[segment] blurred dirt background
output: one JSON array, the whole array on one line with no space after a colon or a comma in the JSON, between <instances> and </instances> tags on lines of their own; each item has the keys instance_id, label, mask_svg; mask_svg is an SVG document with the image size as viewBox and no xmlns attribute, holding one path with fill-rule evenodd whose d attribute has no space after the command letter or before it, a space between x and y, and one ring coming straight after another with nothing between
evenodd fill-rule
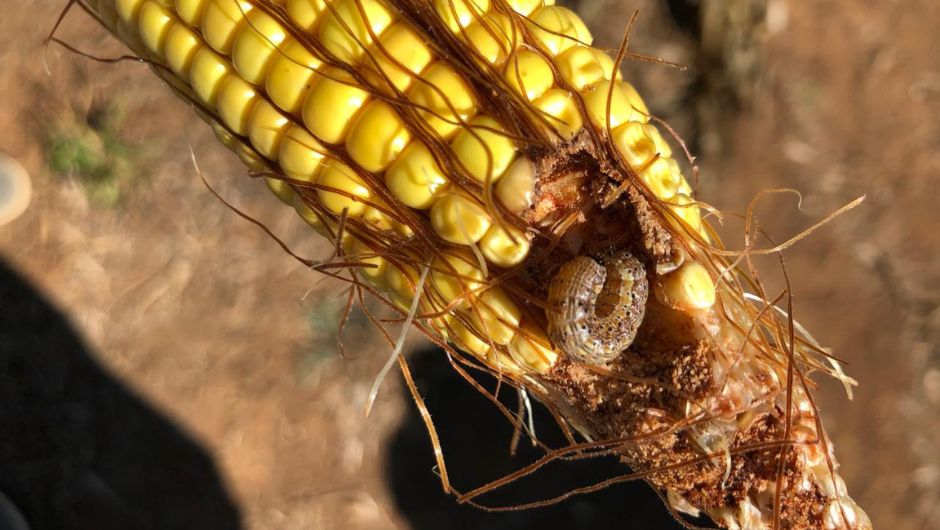
<instances>
[{"instance_id":1,"label":"blurred dirt background","mask_svg":"<svg viewBox=\"0 0 940 530\"><path fill-rule=\"evenodd\" d=\"M262 220L301 255L321 258L330 252L216 141L209 130L139 63L98 63L42 43L65 1L23 0L8 5L0 19L0 146L33 174L34 202L24 215L0 231L0 487L39 528L209 528L213 529L498 528L677 527L645 487L619 487L548 510L494 515L455 505L437 487L430 445L397 376L388 378L370 417L361 414L366 395L388 351L380 335L354 315L345 332L346 355L342 358L335 335L344 300L342 287L308 272L257 228L239 218L203 187L191 159L221 196ZM699 159L699 197L725 211L741 213L759 190L786 187L802 191L802 210L791 196L768 199L758 209L762 226L780 241L862 194L867 201L785 253L799 319L844 360L860 383L850 403L839 385L821 380L820 405L850 490L879 529L933 529L940 518L940 237L935 216L940 199L940 4L933 0L866 2L850 0L583 0L568 3L588 21L599 45L616 48L632 11L641 10L630 49L689 66L686 70L634 62L624 67L656 114L669 121ZM440 430L458 488L468 489L519 466L533 455L508 456L510 429L493 408L452 375L440 355L415 340L408 354ZM67 17L59 37L100 57L119 57L124 49L78 10ZM564 491L566 477L596 473L597 468L574 468L509 494L516 501ZM741 247L741 225L729 217L723 229L728 246Z\"/></svg>"}]
</instances>

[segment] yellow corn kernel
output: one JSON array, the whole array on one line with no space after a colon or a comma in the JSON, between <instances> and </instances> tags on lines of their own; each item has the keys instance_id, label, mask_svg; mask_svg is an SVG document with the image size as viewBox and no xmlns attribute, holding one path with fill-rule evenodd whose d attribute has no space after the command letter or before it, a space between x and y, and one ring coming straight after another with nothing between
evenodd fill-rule
<instances>
[{"instance_id":1,"label":"yellow corn kernel","mask_svg":"<svg viewBox=\"0 0 940 530\"><path fill-rule=\"evenodd\" d=\"M716 294L715 285L707 269L700 263L693 261L688 261L677 270L665 276L662 280L660 295L663 303L675 308L686 311L705 309L710 307L716 302Z\"/></svg>"},{"instance_id":2,"label":"yellow corn kernel","mask_svg":"<svg viewBox=\"0 0 940 530\"><path fill-rule=\"evenodd\" d=\"M264 181L270 190L279 200L288 205L295 205L296 195L289 183L283 180L269 177L264 177Z\"/></svg>"},{"instance_id":3,"label":"yellow corn kernel","mask_svg":"<svg viewBox=\"0 0 940 530\"><path fill-rule=\"evenodd\" d=\"M325 160L326 149L310 135L302 125L292 123L284 134L278 155L278 160L281 168L290 179L315 183L317 174L321 171Z\"/></svg>"},{"instance_id":4,"label":"yellow corn kernel","mask_svg":"<svg viewBox=\"0 0 940 530\"><path fill-rule=\"evenodd\" d=\"M400 116L390 104L380 100L373 100L358 114L350 128L346 141L347 150L352 159L365 169L376 173L385 170L388 165L399 156L412 137Z\"/></svg>"},{"instance_id":5,"label":"yellow corn kernel","mask_svg":"<svg viewBox=\"0 0 940 530\"><path fill-rule=\"evenodd\" d=\"M353 170L344 164L337 161L327 164L317 178L318 194L324 206L335 214L340 215L345 209L349 217L360 217L364 212L367 206L367 202L372 199L372 191Z\"/></svg>"},{"instance_id":6,"label":"yellow corn kernel","mask_svg":"<svg viewBox=\"0 0 940 530\"><path fill-rule=\"evenodd\" d=\"M533 206L535 191L535 168L533 163L525 157L518 157L510 166L495 187L495 195L508 210L514 213L520 213Z\"/></svg>"},{"instance_id":7,"label":"yellow corn kernel","mask_svg":"<svg viewBox=\"0 0 940 530\"><path fill-rule=\"evenodd\" d=\"M484 116L471 121L470 127L461 130L451 143L451 148L458 159L471 177L482 183L494 183L501 177L514 159L516 152L516 148L512 140L504 133L501 125L490 117Z\"/></svg>"},{"instance_id":8,"label":"yellow corn kernel","mask_svg":"<svg viewBox=\"0 0 940 530\"><path fill-rule=\"evenodd\" d=\"M142 42L146 45L149 50L159 55L162 55L165 38L175 18L168 9L156 2L147 0L143 3L140 9L138 25Z\"/></svg>"},{"instance_id":9,"label":"yellow corn kernel","mask_svg":"<svg viewBox=\"0 0 940 530\"><path fill-rule=\"evenodd\" d=\"M409 207L419 209L428 209L447 187L449 182L436 162L428 148L418 139L409 144L390 166L385 174L385 181L388 188L396 198Z\"/></svg>"},{"instance_id":10,"label":"yellow corn kernel","mask_svg":"<svg viewBox=\"0 0 940 530\"><path fill-rule=\"evenodd\" d=\"M325 0L288 0L286 5L288 15L296 24L308 31L313 31L316 27L318 22L322 19L321 14L329 10Z\"/></svg>"},{"instance_id":11,"label":"yellow corn kernel","mask_svg":"<svg viewBox=\"0 0 940 530\"><path fill-rule=\"evenodd\" d=\"M164 46L164 52L167 65L179 76L185 80L189 80L190 76L190 69L193 59L201 44L199 37L184 24L174 23L167 34Z\"/></svg>"},{"instance_id":12,"label":"yellow corn kernel","mask_svg":"<svg viewBox=\"0 0 940 530\"><path fill-rule=\"evenodd\" d=\"M222 121L237 135L246 136L248 132L248 119L255 102L260 98L257 90L250 84L237 75L231 75L223 81L219 89L217 105L218 114Z\"/></svg>"},{"instance_id":13,"label":"yellow corn kernel","mask_svg":"<svg viewBox=\"0 0 940 530\"><path fill-rule=\"evenodd\" d=\"M136 25L138 21L138 17L141 9L144 3L142 0L114 0L114 6L121 19L125 22L131 25ZM105 0L107 3L109 0Z\"/></svg>"},{"instance_id":14,"label":"yellow corn kernel","mask_svg":"<svg viewBox=\"0 0 940 530\"><path fill-rule=\"evenodd\" d=\"M489 341L482 339L479 331L472 330L458 318L447 318L450 335L455 343L463 350L473 355L482 360L487 359L487 353L491 351L492 347Z\"/></svg>"},{"instance_id":15,"label":"yellow corn kernel","mask_svg":"<svg viewBox=\"0 0 940 530\"><path fill-rule=\"evenodd\" d=\"M235 68L244 79L252 84L259 85L263 83L269 66L279 46L287 37L286 30L274 19L268 15L258 10L254 10L247 15L247 22L235 38L232 54L232 61Z\"/></svg>"},{"instance_id":16,"label":"yellow corn kernel","mask_svg":"<svg viewBox=\"0 0 940 530\"><path fill-rule=\"evenodd\" d=\"M589 116L596 127L606 130L609 124L611 130L628 121L635 121L644 122L648 121L648 111L645 105L636 93L635 89L628 82L604 81L598 83L587 91L584 95L584 100Z\"/></svg>"},{"instance_id":17,"label":"yellow corn kernel","mask_svg":"<svg viewBox=\"0 0 940 530\"><path fill-rule=\"evenodd\" d=\"M543 374L557 362L558 355L552 348L550 340L541 328L528 319L523 319L519 330L508 345L508 351L515 361L530 371Z\"/></svg>"},{"instance_id":18,"label":"yellow corn kernel","mask_svg":"<svg viewBox=\"0 0 940 530\"><path fill-rule=\"evenodd\" d=\"M670 199L676 195L679 191L680 181L682 180L681 171L676 161L671 158L658 158L644 170L639 174L643 181L656 196L661 199Z\"/></svg>"},{"instance_id":19,"label":"yellow corn kernel","mask_svg":"<svg viewBox=\"0 0 940 530\"><path fill-rule=\"evenodd\" d=\"M491 225L490 217L482 206L462 192L454 191L448 191L434 203L430 211L430 219L433 228L438 235L448 242L460 244L470 244L478 242L485 234Z\"/></svg>"},{"instance_id":20,"label":"yellow corn kernel","mask_svg":"<svg viewBox=\"0 0 940 530\"><path fill-rule=\"evenodd\" d=\"M175 8L181 19L187 24L194 27L200 27L206 7L210 0L175 0ZM135 1L133 0L120 0L123 1Z\"/></svg>"},{"instance_id":21,"label":"yellow corn kernel","mask_svg":"<svg viewBox=\"0 0 940 530\"><path fill-rule=\"evenodd\" d=\"M363 265L356 269L359 277L377 289L385 290L387 286L385 279L388 266L388 262L382 257L375 255L375 252L359 240L350 237L347 251L350 261Z\"/></svg>"},{"instance_id":22,"label":"yellow corn kernel","mask_svg":"<svg viewBox=\"0 0 940 530\"><path fill-rule=\"evenodd\" d=\"M540 116L552 130L563 139L570 139L583 127L583 120L579 107L573 96L565 90L560 88L553 88L532 103L539 112Z\"/></svg>"},{"instance_id":23,"label":"yellow corn kernel","mask_svg":"<svg viewBox=\"0 0 940 530\"><path fill-rule=\"evenodd\" d=\"M373 41L373 35L379 36L392 21L392 15L379 0L337 0L325 14L318 30L318 38L325 48L340 60L352 64L361 56Z\"/></svg>"},{"instance_id":24,"label":"yellow corn kernel","mask_svg":"<svg viewBox=\"0 0 940 530\"><path fill-rule=\"evenodd\" d=\"M202 32L207 44L221 54L230 55L234 41L239 29L244 25L246 14L253 9L253 5L247 0L210 0L204 12L202 22Z\"/></svg>"},{"instance_id":25,"label":"yellow corn kernel","mask_svg":"<svg viewBox=\"0 0 940 530\"><path fill-rule=\"evenodd\" d=\"M540 53L530 50L521 50L512 56L504 68L504 76L510 87L530 101L535 99L547 92L554 84L554 75L551 65Z\"/></svg>"},{"instance_id":26,"label":"yellow corn kernel","mask_svg":"<svg viewBox=\"0 0 940 530\"><path fill-rule=\"evenodd\" d=\"M578 44L589 45L594 41L584 22L575 14L566 8L558 6L546 6L535 10L530 16L528 24L535 39L552 55L558 55Z\"/></svg>"},{"instance_id":27,"label":"yellow corn kernel","mask_svg":"<svg viewBox=\"0 0 940 530\"><path fill-rule=\"evenodd\" d=\"M496 65L502 65L515 48L522 42L523 38L518 30L509 17L500 13L489 13L483 18L472 23L466 30L465 39L477 53L479 57L489 64Z\"/></svg>"},{"instance_id":28,"label":"yellow corn kernel","mask_svg":"<svg viewBox=\"0 0 940 530\"><path fill-rule=\"evenodd\" d=\"M363 72L373 85L379 87L389 86L403 92L411 85L412 81L431 61L433 57L431 51L424 43L421 37L405 23L397 23L388 28L380 37L378 43L374 46L369 58L363 59L362 66Z\"/></svg>"},{"instance_id":29,"label":"yellow corn kernel","mask_svg":"<svg viewBox=\"0 0 940 530\"><path fill-rule=\"evenodd\" d=\"M485 277L476 260L475 256L469 253L461 253L459 254L448 254L441 258L436 258L432 265L429 280L441 302L447 307L456 302L453 307L465 309L470 308L470 301L474 299L485 281Z\"/></svg>"},{"instance_id":30,"label":"yellow corn kernel","mask_svg":"<svg viewBox=\"0 0 940 530\"><path fill-rule=\"evenodd\" d=\"M290 124L290 120L263 98L255 103L248 120L248 136L253 146L264 156L270 160L277 160L286 129Z\"/></svg>"},{"instance_id":31,"label":"yellow corn kernel","mask_svg":"<svg viewBox=\"0 0 940 530\"><path fill-rule=\"evenodd\" d=\"M490 9L490 0L434 0L434 6L435 10L451 31L457 33L461 28L465 28L475 20L480 17Z\"/></svg>"},{"instance_id":32,"label":"yellow corn kernel","mask_svg":"<svg viewBox=\"0 0 940 530\"><path fill-rule=\"evenodd\" d=\"M472 92L462 77L452 68L443 62L434 62L421 75L418 81L414 83L409 96L410 100L421 108L421 116L440 136L447 137L460 128L460 120L466 120L476 113L476 103Z\"/></svg>"},{"instance_id":33,"label":"yellow corn kernel","mask_svg":"<svg viewBox=\"0 0 940 530\"><path fill-rule=\"evenodd\" d=\"M311 54L300 41L288 38L276 55L265 79L265 88L269 98L280 108L291 114L298 114L310 89L312 78L322 62Z\"/></svg>"},{"instance_id":34,"label":"yellow corn kernel","mask_svg":"<svg viewBox=\"0 0 940 530\"><path fill-rule=\"evenodd\" d=\"M249 145L241 141L239 141L234 151L251 172L260 173L270 171L267 161L261 156ZM286 203L291 205L291 199L281 198Z\"/></svg>"},{"instance_id":35,"label":"yellow corn kernel","mask_svg":"<svg viewBox=\"0 0 940 530\"><path fill-rule=\"evenodd\" d=\"M418 278L410 269L404 271L397 265L389 263L386 267L385 272L385 282L387 286L389 298L395 305L404 311L409 311L413 301Z\"/></svg>"},{"instance_id":36,"label":"yellow corn kernel","mask_svg":"<svg viewBox=\"0 0 940 530\"><path fill-rule=\"evenodd\" d=\"M191 85L194 91L203 103L213 109L216 105L219 88L223 81L233 73L233 68L227 61L206 47L201 47L194 56L191 68Z\"/></svg>"},{"instance_id":37,"label":"yellow corn kernel","mask_svg":"<svg viewBox=\"0 0 940 530\"><path fill-rule=\"evenodd\" d=\"M524 372L517 363L509 356L500 351L491 348L486 355L486 360L490 367L496 370L501 374L508 375L519 375Z\"/></svg>"},{"instance_id":38,"label":"yellow corn kernel","mask_svg":"<svg viewBox=\"0 0 940 530\"><path fill-rule=\"evenodd\" d=\"M658 128L651 124L647 125L647 132L652 139L656 147L658 154L663 157L672 157L673 151L662 135Z\"/></svg>"},{"instance_id":39,"label":"yellow corn kernel","mask_svg":"<svg viewBox=\"0 0 940 530\"><path fill-rule=\"evenodd\" d=\"M657 147L649 132L652 127L642 123L633 121L622 124L613 130L612 140L618 151L631 168L638 171L653 159L657 154Z\"/></svg>"},{"instance_id":40,"label":"yellow corn kernel","mask_svg":"<svg viewBox=\"0 0 940 530\"><path fill-rule=\"evenodd\" d=\"M510 267L521 263L525 258L530 250L531 244L525 233L514 227L508 227L508 230L494 224L487 232L479 243L481 251L489 262L501 267Z\"/></svg>"},{"instance_id":41,"label":"yellow corn kernel","mask_svg":"<svg viewBox=\"0 0 940 530\"><path fill-rule=\"evenodd\" d=\"M502 289L495 287L486 290L477 297L477 303L473 305L471 309L464 309L468 314L475 328L479 330L495 344L504 345L509 343L518 330L521 317L521 310Z\"/></svg>"},{"instance_id":42,"label":"yellow corn kernel","mask_svg":"<svg viewBox=\"0 0 940 530\"><path fill-rule=\"evenodd\" d=\"M378 199L376 199L371 202L375 203L375 206L368 206L363 213L362 217L364 221L368 223L378 230L383 231L388 231L394 229L395 221L384 212L390 209ZM381 206L381 209L377 206Z\"/></svg>"},{"instance_id":43,"label":"yellow corn kernel","mask_svg":"<svg viewBox=\"0 0 940 530\"><path fill-rule=\"evenodd\" d=\"M205 116L204 119L207 119L213 132L222 144L229 150L234 152L238 150L238 146L241 144L241 140L233 134L220 122L211 116Z\"/></svg>"},{"instance_id":44,"label":"yellow corn kernel","mask_svg":"<svg viewBox=\"0 0 940 530\"><path fill-rule=\"evenodd\" d=\"M318 74L302 107L303 120L311 133L321 141L333 144L342 142L353 119L368 100L369 94L358 85L349 74L341 70L331 68L322 74Z\"/></svg>"},{"instance_id":45,"label":"yellow corn kernel","mask_svg":"<svg viewBox=\"0 0 940 530\"><path fill-rule=\"evenodd\" d=\"M596 48L584 46L574 46L557 57L556 64L562 77L576 90L582 91L602 81L613 79L615 66L614 61L609 55L602 50ZM617 72L618 79L621 73Z\"/></svg>"},{"instance_id":46,"label":"yellow corn kernel","mask_svg":"<svg viewBox=\"0 0 940 530\"><path fill-rule=\"evenodd\" d=\"M701 232L703 227L699 208L688 194L679 192L670 201L670 207L675 214L691 229L697 232Z\"/></svg>"},{"instance_id":47,"label":"yellow corn kernel","mask_svg":"<svg viewBox=\"0 0 940 530\"><path fill-rule=\"evenodd\" d=\"M331 235L324 220L311 208L304 201L300 194L295 194L293 205L295 209L302 219L319 233L325 236Z\"/></svg>"},{"instance_id":48,"label":"yellow corn kernel","mask_svg":"<svg viewBox=\"0 0 940 530\"><path fill-rule=\"evenodd\" d=\"M536 9L545 5L554 5L555 1L553 0L508 0L509 7L516 12L525 15L529 15Z\"/></svg>"}]
</instances>

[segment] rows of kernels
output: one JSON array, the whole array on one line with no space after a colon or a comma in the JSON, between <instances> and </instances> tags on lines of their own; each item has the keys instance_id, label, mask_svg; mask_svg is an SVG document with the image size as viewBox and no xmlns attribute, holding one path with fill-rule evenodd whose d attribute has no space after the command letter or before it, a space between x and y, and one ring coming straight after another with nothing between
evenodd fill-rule
<instances>
[{"instance_id":1,"label":"rows of kernels","mask_svg":"<svg viewBox=\"0 0 940 530\"><path fill-rule=\"evenodd\" d=\"M279 162L289 178L316 183L316 194L329 212L359 217L383 229L393 226L390 218L376 207L374 191L350 168L333 159L322 170L324 151L316 140L344 145L351 158L367 172L383 173L390 192L411 208L430 209L431 224L446 241L477 245L488 262L504 268L520 263L529 252L528 235L512 226L495 224L479 200L453 188L425 144L412 139L394 106L371 96L342 70L324 70L321 63L275 21L246 2L232 0L178 1L177 11L189 11L215 49L232 54L232 63L201 46L192 32L166 15L158 2L127 2L149 13L139 21L147 46L167 56L171 68L181 76L194 71L194 90L234 134L247 137L254 149L237 140L230 146L256 169L266 164L257 154ZM362 62L368 79L368 68L386 73L396 89L406 92L412 101L429 109L425 114L434 130L446 138L468 177L493 184L495 195L513 212L530 207L534 177L529 162L517 158L514 142L501 132L495 119L474 116L478 111L474 95L460 75L444 62L433 62L431 52L404 23L395 24L380 3L363 2L368 28L355 0L339 0L330 9L320 0L290 0L286 5L293 19L312 29L331 51L345 60ZM510 7L524 13L531 8L534 24L531 28L544 50L550 53L562 79L583 95L595 126L607 127L607 94L612 82L611 126L616 131L648 122L646 107L630 85L616 80L612 59L605 53L577 44L592 39L578 18L564 8L540 7L543 2L510 2ZM501 67L507 80L567 138L583 127L574 95L555 85L554 71L543 55L529 49L512 50L513 26L503 14L485 13L490 3L477 0L445 0L438 4L456 8L458 16L449 18L485 60ZM652 187L674 195L689 189L659 132L648 124L644 140L656 150L644 162L659 156L640 176ZM494 328L501 344L511 344L518 319L476 313L474 327ZM315 135L296 141L303 128L291 123L275 106L289 113L299 113ZM285 181L267 179L280 198L296 204L298 198ZM675 209L690 226L696 226L697 207ZM197 73L196 61L209 66L208 73ZM362 56L366 45L379 65ZM410 299L402 293L396 294L400 306ZM471 123L472 131L460 126L461 121Z\"/></svg>"}]
</instances>

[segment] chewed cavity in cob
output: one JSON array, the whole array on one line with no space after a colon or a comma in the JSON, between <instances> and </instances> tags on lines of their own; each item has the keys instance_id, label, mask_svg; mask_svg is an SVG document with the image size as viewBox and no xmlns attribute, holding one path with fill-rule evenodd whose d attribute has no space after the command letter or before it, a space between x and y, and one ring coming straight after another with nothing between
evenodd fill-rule
<instances>
[{"instance_id":1,"label":"chewed cavity in cob","mask_svg":"<svg viewBox=\"0 0 940 530\"><path fill-rule=\"evenodd\" d=\"M318 232L335 242L338 257L319 267L392 304L410 322L449 351L455 368L481 368L541 399L569 432L571 447L547 452L544 461L579 454L617 454L660 493L675 512L705 514L725 528L871 528L866 514L849 498L807 387L807 373L821 370L848 381L834 360L766 294L747 265L749 254L725 251L706 222L670 144L632 85L622 79L614 56L591 46L592 35L576 14L547 0L83 0L80 4L119 37L200 113L227 147ZM502 482L458 496L468 502Z\"/></svg>"}]
</instances>

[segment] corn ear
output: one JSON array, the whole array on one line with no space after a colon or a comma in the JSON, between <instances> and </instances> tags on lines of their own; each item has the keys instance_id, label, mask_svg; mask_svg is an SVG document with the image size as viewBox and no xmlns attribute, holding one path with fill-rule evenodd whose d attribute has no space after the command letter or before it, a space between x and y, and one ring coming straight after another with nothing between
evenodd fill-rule
<instances>
[{"instance_id":1,"label":"corn ear","mask_svg":"<svg viewBox=\"0 0 940 530\"><path fill-rule=\"evenodd\" d=\"M538 391L546 403L560 397L586 418L597 418L610 408L587 399L596 387L623 393L622 381L578 369L552 341L539 297L567 250L598 234L618 245L617 230L639 219L638 247L649 254L656 300L674 327L649 323L652 334L686 333L687 344L707 344L719 351L754 349L740 331L759 319L707 257L711 235L673 151L635 88L623 78L611 56L592 45L592 35L577 14L546 0L85 0L93 13L199 110L221 141L266 181L273 193L319 233L334 240L358 281L406 313L419 296L418 325L498 373ZM695 405L710 410L709 420L688 432L704 451L730 451L737 430L751 432L754 414L724 417L731 401L746 409L761 406L761 393L781 386L778 368L753 362L733 366L757 375ZM700 505L714 520L730 528L767 528L774 516L759 499L771 482L763 477L739 500L724 495L700 496L683 478L650 478L676 509L696 514ZM816 460L799 469L823 500L809 508L821 528L869 528L866 517L833 478L825 477L819 454L831 461L831 453L816 439ZM647 418L619 430L580 420L576 427L592 437L615 437L655 430L655 421ZM663 462L697 453L673 440L660 442L672 452ZM647 454L625 449L623 455L641 467L652 465ZM800 426L819 438L813 414L804 409ZM703 480L721 492L723 480L701 467ZM422 293L415 290L423 266L431 269ZM709 370L715 376L728 367L718 354ZM692 416L693 401L684 401L686 418ZM796 392L796 403L808 404L805 393Z\"/></svg>"}]
</instances>

